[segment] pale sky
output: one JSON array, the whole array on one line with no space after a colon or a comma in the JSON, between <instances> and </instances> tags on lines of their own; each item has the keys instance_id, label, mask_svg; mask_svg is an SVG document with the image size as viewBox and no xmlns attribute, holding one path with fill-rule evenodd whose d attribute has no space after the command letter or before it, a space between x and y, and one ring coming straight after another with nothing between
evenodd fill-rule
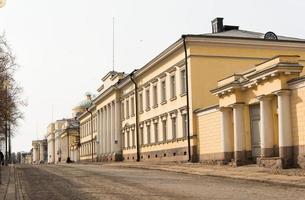
<instances>
[{"instance_id":1,"label":"pale sky","mask_svg":"<svg viewBox=\"0 0 305 200\"><path fill-rule=\"evenodd\" d=\"M28 102L28 107L24 108L25 118L18 129L17 135L13 140L13 151L29 151L31 147L31 141L45 136L47 126L52 120L52 106L54 120L66 117L71 117L71 109L84 99L84 94L88 91L96 93L96 89L100 86L102 77L112 68L112 17L115 17L115 39L116 43L115 70L128 72L141 67L184 34L197 34L211 32L211 20L216 17L224 17L224 24L239 25L241 29L262 32L272 31L279 35L305 38L305 28L304 24L305 14L305 3L299 0L282 1L278 0L258 0L252 1L240 0L236 1L178 0L116 0L110 1L92 0L7 0L6 6L0 9L0 32L4 32L17 58L17 62L20 66L16 74L17 81L24 89L24 97Z\"/></svg>"}]
</instances>

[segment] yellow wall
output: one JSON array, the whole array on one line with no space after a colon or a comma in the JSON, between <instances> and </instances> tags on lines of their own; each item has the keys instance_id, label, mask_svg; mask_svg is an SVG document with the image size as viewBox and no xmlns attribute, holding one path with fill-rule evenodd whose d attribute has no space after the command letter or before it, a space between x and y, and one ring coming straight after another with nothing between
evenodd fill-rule
<instances>
[{"instance_id":1,"label":"yellow wall","mask_svg":"<svg viewBox=\"0 0 305 200\"><path fill-rule=\"evenodd\" d=\"M293 140L293 144L296 145L305 145L305 122L304 118L305 114L305 88L303 85L303 87L292 90L291 99L291 116L292 124Z\"/></svg>"},{"instance_id":2,"label":"yellow wall","mask_svg":"<svg viewBox=\"0 0 305 200\"><path fill-rule=\"evenodd\" d=\"M198 125L197 130L199 137L200 144L199 146L199 150L200 154L204 154L219 153L221 152L221 115L220 111L215 111L204 115L198 116Z\"/></svg>"}]
</instances>

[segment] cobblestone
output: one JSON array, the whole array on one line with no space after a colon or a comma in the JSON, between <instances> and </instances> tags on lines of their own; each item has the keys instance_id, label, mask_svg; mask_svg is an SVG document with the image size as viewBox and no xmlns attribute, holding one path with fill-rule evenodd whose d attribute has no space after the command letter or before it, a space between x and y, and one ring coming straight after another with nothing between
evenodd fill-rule
<instances>
[{"instance_id":1,"label":"cobblestone","mask_svg":"<svg viewBox=\"0 0 305 200\"><path fill-rule=\"evenodd\" d=\"M199 170L213 170L222 172L226 171L230 174L237 173L235 169L227 167L222 168L213 167L213 169L199 165L187 164L172 165L164 164L115 163L113 164L89 164L85 165L79 164L49 165L22 165L16 166L16 173L20 182L20 186L24 199L42 200L47 199L54 199L58 200L65 199L101 199L105 200L120 199L128 200L147 199L178 199L245 199L249 200L256 199L286 199L303 200L305 189L296 187L245 180L246 179L227 178L222 176L214 177L207 174L203 175ZM247 168L252 174L257 169L253 168ZM181 171L183 167L183 170L189 169L192 174ZM151 165L151 170L146 167ZM178 172L169 171L174 169ZM273 176L279 176L274 174L269 174ZM246 170L240 167L241 171Z\"/></svg>"}]
</instances>

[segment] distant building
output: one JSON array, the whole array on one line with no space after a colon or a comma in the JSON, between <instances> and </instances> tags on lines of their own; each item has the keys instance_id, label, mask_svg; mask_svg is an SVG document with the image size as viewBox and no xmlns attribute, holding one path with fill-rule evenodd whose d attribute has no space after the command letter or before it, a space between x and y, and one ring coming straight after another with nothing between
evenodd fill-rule
<instances>
[{"instance_id":1,"label":"distant building","mask_svg":"<svg viewBox=\"0 0 305 200\"><path fill-rule=\"evenodd\" d=\"M47 134L48 150L48 163L55 163L55 123L50 123L48 126L47 130Z\"/></svg>"},{"instance_id":2,"label":"distant building","mask_svg":"<svg viewBox=\"0 0 305 200\"><path fill-rule=\"evenodd\" d=\"M61 162L66 162L77 161L79 160L77 154L78 156L78 151L74 151L78 149L72 149L72 146L75 147L74 145L78 143L79 139L79 124L77 120L73 118L71 119L66 119L64 125L60 134L61 142L60 140L61 148Z\"/></svg>"},{"instance_id":3,"label":"distant building","mask_svg":"<svg viewBox=\"0 0 305 200\"><path fill-rule=\"evenodd\" d=\"M21 154L21 162L19 163L24 164L31 164L32 163L32 159L31 152L26 153L26 152L22 153Z\"/></svg>"},{"instance_id":4,"label":"distant building","mask_svg":"<svg viewBox=\"0 0 305 200\"><path fill-rule=\"evenodd\" d=\"M54 132L55 131L54 135L55 139L55 143L54 145L55 149L54 154L55 152L55 163L61 162L61 136L60 136L63 129L64 123L65 123L65 119L61 119L63 120L56 120L55 123L55 128Z\"/></svg>"},{"instance_id":5,"label":"distant building","mask_svg":"<svg viewBox=\"0 0 305 200\"><path fill-rule=\"evenodd\" d=\"M47 140L45 139L43 140L38 140L32 141L32 146L33 150L32 154L33 158L33 162L34 164L47 163Z\"/></svg>"}]
</instances>

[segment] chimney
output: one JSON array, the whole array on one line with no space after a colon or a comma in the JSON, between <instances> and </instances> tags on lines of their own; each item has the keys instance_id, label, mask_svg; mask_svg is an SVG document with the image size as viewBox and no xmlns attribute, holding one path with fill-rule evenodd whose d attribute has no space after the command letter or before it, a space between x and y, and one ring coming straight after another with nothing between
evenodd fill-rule
<instances>
[{"instance_id":1,"label":"chimney","mask_svg":"<svg viewBox=\"0 0 305 200\"><path fill-rule=\"evenodd\" d=\"M211 21L212 25L212 33L218 33L223 32L224 27L223 24L223 18L218 17L216 18L215 19Z\"/></svg>"}]
</instances>

